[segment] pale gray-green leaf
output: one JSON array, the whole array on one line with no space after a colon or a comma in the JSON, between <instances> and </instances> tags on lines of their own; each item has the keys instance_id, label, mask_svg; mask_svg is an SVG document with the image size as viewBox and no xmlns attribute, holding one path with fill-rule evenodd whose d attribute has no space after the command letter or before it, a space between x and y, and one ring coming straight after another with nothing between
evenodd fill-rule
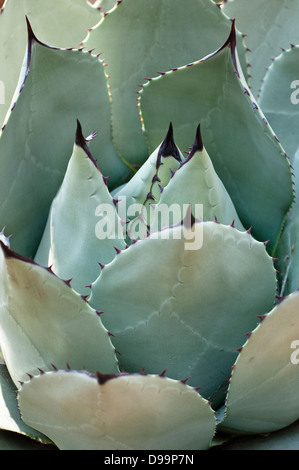
<instances>
[{"instance_id":1,"label":"pale gray-green leaf","mask_svg":"<svg viewBox=\"0 0 299 470\"><path fill-rule=\"evenodd\" d=\"M181 383L164 377L140 375L123 375L106 377L100 374L98 379L85 373L59 371L45 374L23 384L19 394L19 404L23 420L48 435L61 450L203 450L208 449L215 430L215 416L208 403L193 389Z\"/></svg>"},{"instance_id":2,"label":"pale gray-green leaf","mask_svg":"<svg viewBox=\"0 0 299 470\"><path fill-rule=\"evenodd\" d=\"M232 375L226 401L226 416L221 424L221 428L232 433L247 434L272 432L284 428L299 419L299 401L298 397L299 375L299 338L298 334L299 326L298 316L299 298L299 292L297 291L284 299L281 303L274 307L252 334L245 345L236 362Z\"/></svg>"},{"instance_id":3,"label":"pale gray-green leaf","mask_svg":"<svg viewBox=\"0 0 299 470\"><path fill-rule=\"evenodd\" d=\"M246 333L254 328L258 322L257 315L262 315L272 308L276 291L276 277L272 260L267 253L264 244L256 241L248 233L239 231L235 228L212 222L195 223L191 228L183 223L139 241L117 255L115 259L105 267L92 287L90 303L94 308L103 311L102 322L115 335L113 342L117 350L121 353L120 362L127 372L138 372L144 366L148 373L159 373L166 368L168 376L181 380L189 376L189 385L200 386L202 395L215 403L221 402L231 368L237 356L236 349L244 345Z\"/></svg>"},{"instance_id":4,"label":"pale gray-green leaf","mask_svg":"<svg viewBox=\"0 0 299 470\"><path fill-rule=\"evenodd\" d=\"M114 348L107 331L103 326L101 320L97 314L80 295L70 288L68 284L54 275L51 271L19 256L1 244L0 257L0 347L11 377L18 388L19 382L26 379L27 373L34 374L39 373L38 369L47 370L52 369L52 364L57 367L66 368L68 363L73 369L81 369L85 367L92 372L101 369L105 373L118 371Z\"/></svg>"}]
</instances>

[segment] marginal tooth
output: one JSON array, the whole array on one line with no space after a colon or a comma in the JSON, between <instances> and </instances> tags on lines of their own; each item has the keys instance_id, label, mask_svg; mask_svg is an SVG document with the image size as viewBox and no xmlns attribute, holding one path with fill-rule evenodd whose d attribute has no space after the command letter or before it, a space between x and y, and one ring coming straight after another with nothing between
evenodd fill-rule
<instances>
[{"instance_id":1,"label":"marginal tooth","mask_svg":"<svg viewBox=\"0 0 299 470\"><path fill-rule=\"evenodd\" d=\"M186 384L186 382L191 378L189 377L186 378L181 380L180 382L184 384Z\"/></svg>"},{"instance_id":2,"label":"marginal tooth","mask_svg":"<svg viewBox=\"0 0 299 470\"><path fill-rule=\"evenodd\" d=\"M267 316L267 314L263 314L265 315L257 315L257 318L261 319L260 320L260 322L263 322Z\"/></svg>"}]
</instances>

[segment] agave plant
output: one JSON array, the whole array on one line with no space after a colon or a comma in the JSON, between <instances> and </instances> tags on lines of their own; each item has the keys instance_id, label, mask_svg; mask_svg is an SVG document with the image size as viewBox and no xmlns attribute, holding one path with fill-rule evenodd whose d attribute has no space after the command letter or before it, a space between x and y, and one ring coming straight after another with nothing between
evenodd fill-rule
<instances>
[{"instance_id":1,"label":"agave plant","mask_svg":"<svg viewBox=\"0 0 299 470\"><path fill-rule=\"evenodd\" d=\"M292 0L287 11L279 1L248 2L237 0L221 4L208 0L149 0L86 3L82 0L48 2L6 0L0 18L3 63L0 150L0 277L0 412L0 448L39 448L125 450L194 450L240 446L251 448L297 448L299 352L297 232L298 212L295 196L298 159L297 119L298 7ZM270 40L267 51L258 49L267 17ZM280 23L279 35L273 17Z\"/></svg>"}]
</instances>

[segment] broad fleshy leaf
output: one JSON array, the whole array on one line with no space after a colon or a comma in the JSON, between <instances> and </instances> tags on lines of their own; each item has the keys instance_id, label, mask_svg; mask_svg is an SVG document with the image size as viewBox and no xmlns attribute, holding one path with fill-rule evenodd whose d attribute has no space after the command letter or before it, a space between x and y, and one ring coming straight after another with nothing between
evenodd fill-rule
<instances>
[{"instance_id":1,"label":"broad fleshy leaf","mask_svg":"<svg viewBox=\"0 0 299 470\"><path fill-rule=\"evenodd\" d=\"M252 334L243 348L236 362L233 370L226 402L226 416L221 424L221 429L236 433L263 433L272 432L284 428L299 419L299 401L298 397L299 375L299 323L298 319L299 297L299 292L297 291L284 299L281 303L274 307Z\"/></svg>"},{"instance_id":2,"label":"broad fleshy leaf","mask_svg":"<svg viewBox=\"0 0 299 470\"><path fill-rule=\"evenodd\" d=\"M36 374L40 370L52 370L52 364L57 367L65 368L68 363L73 369L81 369L85 367L92 372L101 369L105 373L118 371L114 347L112 345L108 331L104 328L98 315L79 294L70 288L69 283L58 278L51 271L38 265L31 260L23 258L13 252L1 242L0 260L0 342L1 350L11 377L18 388L20 381L24 381L28 374Z\"/></svg>"},{"instance_id":3,"label":"broad fleshy leaf","mask_svg":"<svg viewBox=\"0 0 299 470\"><path fill-rule=\"evenodd\" d=\"M113 175L116 179L123 174L123 166L111 144L110 131L110 104L103 64L98 58L90 53L78 50L62 50L49 47L37 40L29 26L28 56L24 81L14 107L10 114L6 125L0 136L0 171L2 176L0 191L0 226L5 226L13 236L11 240L12 248L24 256L34 256L45 226L50 206L61 184L72 150L77 118L88 133L98 131L98 138L89 144L95 158L101 161L101 170L105 176Z\"/></svg>"},{"instance_id":4,"label":"broad fleshy leaf","mask_svg":"<svg viewBox=\"0 0 299 470\"><path fill-rule=\"evenodd\" d=\"M299 124L299 100L298 96L299 80L299 46L294 46L282 52L270 65L264 78L259 99L259 103L287 153L292 164L299 144L298 130Z\"/></svg>"},{"instance_id":5,"label":"broad fleshy leaf","mask_svg":"<svg viewBox=\"0 0 299 470\"><path fill-rule=\"evenodd\" d=\"M108 189L107 184L88 148L86 140L83 136L81 126L78 122L75 142L72 155L62 184L57 195L52 203L45 231L42 240L35 257L36 262L47 267L51 266L52 270L61 278L66 279L72 278L72 287L81 294L88 294L89 290L87 286L97 278L100 272L99 262L106 264L114 258L117 249L125 249L125 243L122 234L122 222L117 213L114 201ZM112 227L108 234L108 226Z\"/></svg>"},{"instance_id":6,"label":"broad fleshy leaf","mask_svg":"<svg viewBox=\"0 0 299 470\"><path fill-rule=\"evenodd\" d=\"M288 215L281 238L278 245L277 254L277 265L280 283L280 296L285 296L299 289L299 254L298 245L299 223L299 203L296 197L295 201ZM294 174L294 191L295 195L298 195L299 187L299 146L292 163Z\"/></svg>"},{"instance_id":7,"label":"broad fleshy leaf","mask_svg":"<svg viewBox=\"0 0 299 470\"><path fill-rule=\"evenodd\" d=\"M200 130L200 126L198 126L194 143L188 157L183 161L178 169L173 175L168 185L163 190L157 203L154 201L152 226L150 228L151 232L155 231L180 222L185 217L190 205L193 216L197 219L202 219L206 221L212 221L216 219L219 222L226 225L234 224L237 229L244 230L234 206L222 182L219 178L215 171L212 163L202 141ZM172 219L167 218L163 225L163 212L167 212L170 208Z\"/></svg>"},{"instance_id":8,"label":"broad fleshy leaf","mask_svg":"<svg viewBox=\"0 0 299 470\"><path fill-rule=\"evenodd\" d=\"M103 53L107 67L107 71L112 99L112 129L114 145L125 160L134 165L142 165L148 155L148 149L142 133L139 113L136 107L136 94L139 86L145 82L145 77L154 77L159 72L163 73L174 67L178 67L198 59L217 47L227 36L231 25L230 21L211 0L162 0L125 0L117 2L116 6L90 32L84 44L88 48ZM240 42L241 57L245 57L245 50ZM164 136L160 137L154 148L160 144ZM171 117L164 129L168 127ZM184 34L178 34L179 30Z\"/></svg>"},{"instance_id":9,"label":"broad fleshy leaf","mask_svg":"<svg viewBox=\"0 0 299 470\"><path fill-rule=\"evenodd\" d=\"M257 315L262 315L272 308L276 291L276 277L272 260L267 253L264 244L254 240L250 234L215 222L192 223L192 218L185 217L183 224L167 229L136 242L120 253L101 272L100 276L92 286L90 304L95 308L103 311L102 320L104 324L115 337L112 342L121 354L120 361L126 372L138 372L144 366L148 373L157 373L166 368L168 376L180 380L189 377L189 385L201 387L201 394L215 404L222 400L231 368L237 356L236 349L244 344L246 333L254 328L258 322Z\"/></svg>"},{"instance_id":10,"label":"broad fleshy leaf","mask_svg":"<svg viewBox=\"0 0 299 470\"><path fill-rule=\"evenodd\" d=\"M93 8L84 1L80 0L51 0L51 9L48 0L40 0L37 2L34 0L6 0L0 15L0 39L1 47L0 51L1 73L1 83L4 87L4 100L0 101L0 126L3 123L17 85L26 48L27 31L26 30L26 16L28 17L37 36L42 36L45 43L58 47L78 47L79 42L86 37L88 28L94 26L101 18L101 14L99 10Z\"/></svg>"},{"instance_id":11,"label":"broad fleshy leaf","mask_svg":"<svg viewBox=\"0 0 299 470\"><path fill-rule=\"evenodd\" d=\"M271 64L271 58L279 56L282 48L288 48L291 43L299 43L299 33L298 29L299 13L299 6L296 0L254 0L233 0L224 3L222 9L230 18L235 18L239 29L246 35L246 44L250 51L248 58L250 65L250 72L249 83L254 94L257 99L267 67Z\"/></svg>"},{"instance_id":12,"label":"broad fleshy leaf","mask_svg":"<svg viewBox=\"0 0 299 470\"><path fill-rule=\"evenodd\" d=\"M176 171L184 158L180 150L176 145L174 140L172 123L170 125L167 134L161 143L147 159L141 167L128 182L113 193L115 198L126 198L126 205L138 204L143 205L153 201L157 202L161 196L161 191L170 181L172 173Z\"/></svg>"},{"instance_id":13,"label":"broad fleshy leaf","mask_svg":"<svg viewBox=\"0 0 299 470\"><path fill-rule=\"evenodd\" d=\"M61 450L174 450L179 449L188 450L201 450L208 449L215 430L215 416L208 403L193 389L182 383L164 377L141 375L126 375L106 376L99 373L93 377L85 373L69 371L57 371L39 376L24 384L19 392L19 404L23 420L48 435Z\"/></svg>"},{"instance_id":14,"label":"broad fleshy leaf","mask_svg":"<svg viewBox=\"0 0 299 470\"><path fill-rule=\"evenodd\" d=\"M261 241L270 240L268 248L274 253L287 212L292 202L292 183L290 166L285 154L275 135L255 101L248 88L238 62L234 22L230 34L225 44L213 53L199 61L151 80L145 85L140 93L140 104L146 137L151 149L161 140L161 129L165 128L170 117L176 130L176 141L179 148L185 148L193 139L194 130L200 121L203 140L213 163L215 170L222 181L232 200L242 223L247 228L251 226L253 235Z\"/></svg>"},{"instance_id":15,"label":"broad fleshy leaf","mask_svg":"<svg viewBox=\"0 0 299 470\"><path fill-rule=\"evenodd\" d=\"M274 451L272 450L288 451L299 450L299 421L279 431L272 433L253 435L255 436L241 436L230 439L219 448L215 449L221 451L229 450L259 450Z\"/></svg>"},{"instance_id":16,"label":"broad fleshy leaf","mask_svg":"<svg viewBox=\"0 0 299 470\"><path fill-rule=\"evenodd\" d=\"M115 193L118 203L118 210L128 221L127 228L128 242L145 238L149 234L179 223L185 216L189 208L196 219L213 220L229 225L233 223L239 230L244 230L231 200L223 184L214 170L213 165L203 145L199 125L196 133L196 137L191 150L185 159L176 145L173 136L172 124L161 146L157 148L129 182Z\"/></svg>"},{"instance_id":17,"label":"broad fleshy leaf","mask_svg":"<svg viewBox=\"0 0 299 470\"><path fill-rule=\"evenodd\" d=\"M114 193L117 203L117 209L120 216L123 220L127 220L126 232L128 244L135 239L141 239L147 236L149 229L149 225L154 222L150 220L152 213L152 205L159 202L161 194L170 181L173 174L179 167L184 159L183 155L176 145L174 140L172 124L170 124L167 134L163 141L148 158L127 184L123 185Z\"/></svg>"}]
</instances>

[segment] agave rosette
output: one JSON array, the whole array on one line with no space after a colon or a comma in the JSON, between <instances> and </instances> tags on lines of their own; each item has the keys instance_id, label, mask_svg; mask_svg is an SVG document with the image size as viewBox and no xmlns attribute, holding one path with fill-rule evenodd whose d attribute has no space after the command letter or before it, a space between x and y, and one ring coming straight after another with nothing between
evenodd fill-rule
<instances>
[{"instance_id":1,"label":"agave rosette","mask_svg":"<svg viewBox=\"0 0 299 470\"><path fill-rule=\"evenodd\" d=\"M209 449L218 430L226 435L268 433L286 428L298 419L296 341L298 307L296 253L296 208L293 185L296 172L295 137L288 148L289 158L272 127L269 91L289 54L283 53L268 71L258 100L253 94L246 65L244 38L236 29L238 19L231 22L221 8L209 0L176 2L142 1L138 8L133 0L120 1L102 16L99 1L94 9L77 1L72 5L70 25L82 14L90 29L84 38L66 39L73 48L39 40L36 31L47 10L44 2L34 8L29 0L20 14L27 15L27 50L15 94L3 124L0 140L1 194L0 223L4 228L0 234L0 346L1 428L62 449ZM0 18L0 23L9 25L17 2L8 0ZM118 40L134 24L134 34L125 45ZM187 17L189 28L183 39L173 32L183 28ZM82 47L75 48L74 41L82 41ZM217 22L217 32L209 33ZM125 61L121 59L125 47Z\"/></svg>"}]
</instances>

